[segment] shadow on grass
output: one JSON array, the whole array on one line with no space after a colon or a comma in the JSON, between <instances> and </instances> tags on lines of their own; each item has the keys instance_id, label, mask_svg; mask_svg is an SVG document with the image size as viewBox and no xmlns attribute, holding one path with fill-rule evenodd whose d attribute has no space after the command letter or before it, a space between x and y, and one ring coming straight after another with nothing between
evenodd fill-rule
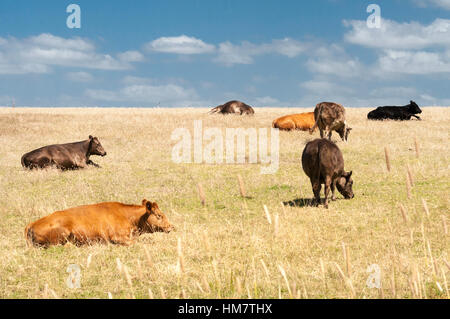
<instances>
[{"instance_id":1,"label":"shadow on grass","mask_svg":"<svg viewBox=\"0 0 450 319\"><path fill-rule=\"evenodd\" d=\"M291 201L284 202L282 203L286 206L297 207L317 207L321 206L325 204L325 198L321 198L320 200L320 204L318 205L319 204L313 202L313 199L309 198L298 198ZM343 200L339 198L338 198L334 201L331 200L331 198L329 198L329 204L336 201Z\"/></svg>"},{"instance_id":2,"label":"shadow on grass","mask_svg":"<svg viewBox=\"0 0 450 319\"><path fill-rule=\"evenodd\" d=\"M310 198L298 198L291 201L284 202L282 203L286 206L297 207L314 207L318 206L314 204L312 199Z\"/></svg>"}]
</instances>

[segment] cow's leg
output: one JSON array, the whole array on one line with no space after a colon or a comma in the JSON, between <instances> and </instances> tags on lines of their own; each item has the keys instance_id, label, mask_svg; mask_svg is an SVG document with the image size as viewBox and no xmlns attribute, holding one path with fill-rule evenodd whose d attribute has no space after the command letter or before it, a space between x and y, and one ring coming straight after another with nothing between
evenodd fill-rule
<instances>
[{"instance_id":1,"label":"cow's leg","mask_svg":"<svg viewBox=\"0 0 450 319\"><path fill-rule=\"evenodd\" d=\"M422 120L419 116L415 115L411 115L413 116L420 121Z\"/></svg>"},{"instance_id":2,"label":"cow's leg","mask_svg":"<svg viewBox=\"0 0 450 319\"><path fill-rule=\"evenodd\" d=\"M128 246L132 245L134 241L127 236L119 235L113 235L110 239L110 241L114 244L119 245Z\"/></svg>"},{"instance_id":3,"label":"cow's leg","mask_svg":"<svg viewBox=\"0 0 450 319\"><path fill-rule=\"evenodd\" d=\"M66 228L62 227L58 227L50 229L45 236L49 245L65 245L67 242L70 235L70 233Z\"/></svg>"},{"instance_id":4,"label":"cow's leg","mask_svg":"<svg viewBox=\"0 0 450 319\"><path fill-rule=\"evenodd\" d=\"M320 203L320 198L321 184L319 180L315 181L311 180L311 182L313 190L314 196L313 203L311 203L315 206L318 206Z\"/></svg>"},{"instance_id":5,"label":"cow's leg","mask_svg":"<svg viewBox=\"0 0 450 319\"><path fill-rule=\"evenodd\" d=\"M328 134L328 138L331 142L332 131L333 130L329 129Z\"/></svg>"},{"instance_id":6,"label":"cow's leg","mask_svg":"<svg viewBox=\"0 0 450 319\"><path fill-rule=\"evenodd\" d=\"M336 199L335 192L337 179L336 179L331 183L330 188L331 186L332 197L332 201L335 201Z\"/></svg>"},{"instance_id":7,"label":"cow's leg","mask_svg":"<svg viewBox=\"0 0 450 319\"><path fill-rule=\"evenodd\" d=\"M51 159L47 157L42 157L38 159L36 164L35 165L40 168L44 168L50 166L51 164Z\"/></svg>"},{"instance_id":8,"label":"cow's leg","mask_svg":"<svg viewBox=\"0 0 450 319\"><path fill-rule=\"evenodd\" d=\"M322 128L319 128L320 132L321 139L322 138L324 138L324 132Z\"/></svg>"},{"instance_id":9,"label":"cow's leg","mask_svg":"<svg viewBox=\"0 0 450 319\"><path fill-rule=\"evenodd\" d=\"M331 181L331 177L326 177L325 182L325 201L324 205L328 210L328 196L330 191Z\"/></svg>"},{"instance_id":10,"label":"cow's leg","mask_svg":"<svg viewBox=\"0 0 450 319\"><path fill-rule=\"evenodd\" d=\"M89 160L85 163L88 165L91 165L97 168L100 168L100 165L97 164L91 160Z\"/></svg>"},{"instance_id":11,"label":"cow's leg","mask_svg":"<svg viewBox=\"0 0 450 319\"><path fill-rule=\"evenodd\" d=\"M132 235L132 230L130 229L123 229L119 231L115 230L109 235L110 241L114 244L126 246L131 246L134 242Z\"/></svg>"}]
</instances>

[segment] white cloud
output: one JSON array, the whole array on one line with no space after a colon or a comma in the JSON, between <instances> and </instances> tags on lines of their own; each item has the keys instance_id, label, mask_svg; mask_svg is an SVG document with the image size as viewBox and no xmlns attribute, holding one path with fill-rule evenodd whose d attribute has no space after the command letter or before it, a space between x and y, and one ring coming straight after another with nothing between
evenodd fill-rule
<instances>
[{"instance_id":1,"label":"white cloud","mask_svg":"<svg viewBox=\"0 0 450 319\"><path fill-rule=\"evenodd\" d=\"M149 51L153 51L166 53L185 54L198 54L211 53L215 51L215 46L204 42L201 40L194 37L189 37L185 35L183 35L176 37L162 37L155 40L144 46Z\"/></svg>"},{"instance_id":2,"label":"white cloud","mask_svg":"<svg viewBox=\"0 0 450 319\"><path fill-rule=\"evenodd\" d=\"M448 10L450 10L450 0L414 0L414 1L418 6L423 7L434 6L442 8Z\"/></svg>"},{"instance_id":3,"label":"white cloud","mask_svg":"<svg viewBox=\"0 0 450 319\"><path fill-rule=\"evenodd\" d=\"M354 93L354 90L348 87L344 87L328 80L312 80L301 83L300 86L301 87L308 90L309 92L317 94L328 95L328 96L336 94L350 94Z\"/></svg>"},{"instance_id":4,"label":"white cloud","mask_svg":"<svg viewBox=\"0 0 450 319\"><path fill-rule=\"evenodd\" d=\"M94 78L93 77L91 74L86 72L81 71L79 72L70 72L66 74L66 77L70 80L74 82L80 82L84 83L93 81Z\"/></svg>"},{"instance_id":5,"label":"white cloud","mask_svg":"<svg viewBox=\"0 0 450 319\"><path fill-rule=\"evenodd\" d=\"M401 23L394 21L383 19L382 20L380 29L372 28L367 27L366 21L344 21L344 25L352 29L345 34L345 40L351 43L360 45L371 48L386 49L411 50L418 50L430 47L450 47L450 20L446 19L437 19L428 25L423 25L417 22Z\"/></svg>"},{"instance_id":6,"label":"white cloud","mask_svg":"<svg viewBox=\"0 0 450 319\"><path fill-rule=\"evenodd\" d=\"M281 102L277 99L269 96L264 96L266 97L259 97L255 99L255 104L258 106L275 106L279 104Z\"/></svg>"},{"instance_id":7,"label":"white cloud","mask_svg":"<svg viewBox=\"0 0 450 319\"><path fill-rule=\"evenodd\" d=\"M93 44L87 40L76 37L76 38L67 39L52 35L52 34L45 33L40 35L31 37L28 40L30 43L40 47L54 48L63 49L71 49L79 51L92 51L96 49Z\"/></svg>"},{"instance_id":8,"label":"white cloud","mask_svg":"<svg viewBox=\"0 0 450 319\"><path fill-rule=\"evenodd\" d=\"M331 44L333 45L319 47L314 52L314 58L311 58L307 61L306 65L310 71L316 74L333 75L340 77L356 77L364 75L364 66L357 58L349 56L344 50L343 48L335 44Z\"/></svg>"},{"instance_id":9,"label":"white cloud","mask_svg":"<svg viewBox=\"0 0 450 319\"><path fill-rule=\"evenodd\" d=\"M443 53L439 52L413 51L408 51L386 50L383 55L380 56L378 60L378 65L381 71L385 73L421 74L446 73L450 73L450 50Z\"/></svg>"},{"instance_id":10,"label":"white cloud","mask_svg":"<svg viewBox=\"0 0 450 319\"><path fill-rule=\"evenodd\" d=\"M85 95L93 99L108 102L115 102L138 103L143 104L146 106L155 106L157 105L170 107L179 106L199 106L202 104L198 100L198 95L194 89L185 88L179 85L173 84L152 85L150 84L131 84L133 85L128 85L118 90L99 90L89 89L85 91Z\"/></svg>"},{"instance_id":11,"label":"white cloud","mask_svg":"<svg viewBox=\"0 0 450 319\"><path fill-rule=\"evenodd\" d=\"M154 79L141 77L133 76L125 76L122 81L124 84L129 85L151 84L154 84L156 81Z\"/></svg>"},{"instance_id":12,"label":"white cloud","mask_svg":"<svg viewBox=\"0 0 450 319\"><path fill-rule=\"evenodd\" d=\"M48 34L43 34L23 39L18 39L13 37L7 38L0 38L0 74L50 73L52 66L64 66L105 70L122 70L131 68L130 61L124 61L115 58L108 54L104 54L96 52L94 45L89 41L78 37L67 39Z\"/></svg>"},{"instance_id":13,"label":"white cloud","mask_svg":"<svg viewBox=\"0 0 450 319\"><path fill-rule=\"evenodd\" d=\"M140 62L144 60L144 56L138 51L125 51L127 52L120 53L119 52L118 57L121 61L128 62Z\"/></svg>"},{"instance_id":14,"label":"white cloud","mask_svg":"<svg viewBox=\"0 0 450 319\"><path fill-rule=\"evenodd\" d=\"M409 74L428 75L442 73L450 73L450 20L446 19L437 19L427 25L423 25L417 22L401 23L389 20L382 20L382 25L381 29L368 29L365 21L344 21L345 25L351 28L345 36L346 41L366 47L377 49L376 54L378 55L376 63L366 70L369 74L380 77L384 77L394 75L405 75Z\"/></svg>"},{"instance_id":15,"label":"white cloud","mask_svg":"<svg viewBox=\"0 0 450 319\"><path fill-rule=\"evenodd\" d=\"M219 44L218 55L214 60L227 66L231 66L235 64L252 64L254 61L253 57L260 55L277 53L291 58L294 58L306 50L306 44L303 44L295 40L288 38L283 39L274 39L271 43L255 44L244 40L239 46L227 41Z\"/></svg>"},{"instance_id":16,"label":"white cloud","mask_svg":"<svg viewBox=\"0 0 450 319\"><path fill-rule=\"evenodd\" d=\"M404 96L406 100L407 98L411 98L417 95L417 91L415 88L409 87L380 87L378 88L372 89L370 93L371 96Z\"/></svg>"}]
</instances>

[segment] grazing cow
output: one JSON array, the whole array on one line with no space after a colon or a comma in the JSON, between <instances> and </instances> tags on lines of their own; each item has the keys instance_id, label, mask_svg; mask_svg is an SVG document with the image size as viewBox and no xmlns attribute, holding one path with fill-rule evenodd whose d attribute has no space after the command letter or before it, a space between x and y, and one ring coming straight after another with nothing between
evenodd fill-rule
<instances>
[{"instance_id":1,"label":"grazing cow","mask_svg":"<svg viewBox=\"0 0 450 319\"><path fill-rule=\"evenodd\" d=\"M346 122L345 115L345 108L341 105L336 103L328 102L318 103L314 112L315 122L314 126L310 130L311 135L317 127L319 127L321 139L325 137L327 134L330 141L331 139L333 129L336 133L337 131L343 141L347 141L349 133L353 128L348 127Z\"/></svg>"},{"instance_id":2,"label":"grazing cow","mask_svg":"<svg viewBox=\"0 0 450 319\"><path fill-rule=\"evenodd\" d=\"M388 119L397 120L411 120L411 117L414 117L421 121L421 118L414 114L419 114L423 112L419 107L414 101L410 101L410 104L405 106L388 106L380 107L368 113L368 120L384 120Z\"/></svg>"},{"instance_id":3,"label":"grazing cow","mask_svg":"<svg viewBox=\"0 0 450 319\"><path fill-rule=\"evenodd\" d=\"M43 147L32 151L22 156L21 161L23 167L31 169L38 168L44 168L53 166L63 170L85 168L89 165L101 167L89 159L91 155L107 156L107 154L97 137L89 136L88 140L73 143L52 145Z\"/></svg>"},{"instance_id":4,"label":"grazing cow","mask_svg":"<svg viewBox=\"0 0 450 319\"><path fill-rule=\"evenodd\" d=\"M314 112L310 112L308 113L304 113L284 116L273 121L272 126L273 128L277 128L281 130L288 130L286 131L295 130L309 131L313 127L315 123Z\"/></svg>"},{"instance_id":5,"label":"grazing cow","mask_svg":"<svg viewBox=\"0 0 450 319\"><path fill-rule=\"evenodd\" d=\"M29 224L25 229L25 237L29 246L38 246L46 248L52 245L63 245L70 242L78 246L95 243L110 243L124 245L131 245L137 237L143 233L164 232L168 233L174 228L169 222L167 217L159 210L157 203L151 202L144 199L141 205L128 205L116 202L109 202L72 208L62 211L58 211Z\"/></svg>"},{"instance_id":6,"label":"grazing cow","mask_svg":"<svg viewBox=\"0 0 450 319\"><path fill-rule=\"evenodd\" d=\"M328 196L331 187L332 195L332 201L336 200L335 193L335 187L347 200L354 197L352 188L353 180L351 179L352 171L348 172L344 171L344 161L342 153L336 144L326 139L316 139L306 144L302 156L302 162L303 170L310 179L314 195L314 200L317 206L320 202L321 183L325 185L325 208L328 208Z\"/></svg>"},{"instance_id":7,"label":"grazing cow","mask_svg":"<svg viewBox=\"0 0 450 319\"><path fill-rule=\"evenodd\" d=\"M220 105L212 109L209 113L210 114L214 113L229 114L249 115L253 115L255 113L252 107L242 102L234 100L235 101L230 101L222 105Z\"/></svg>"}]
</instances>

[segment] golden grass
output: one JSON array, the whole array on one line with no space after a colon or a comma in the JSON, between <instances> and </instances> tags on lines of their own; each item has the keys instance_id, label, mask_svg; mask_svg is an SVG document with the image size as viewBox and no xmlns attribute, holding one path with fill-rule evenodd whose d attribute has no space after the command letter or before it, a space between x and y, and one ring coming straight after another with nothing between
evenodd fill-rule
<instances>
[{"instance_id":1,"label":"golden grass","mask_svg":"<svg viewBox=\"0 0 450 319\"><path fill-rule=\"evenodd\" d=\"M449 298L450 261L448 225L449 209L449 146L450 108L424 108L423 121L397 122L370 122L366 120L367 109L347 109L348 121L353 128L348 143L337 142L344 155L346 170L353 170L355 199L347 201L338 196L338 201L330 203L330 209L286 206L282 202L313 197L309 180L303 172L300 159L305 142L314 138L305 132L280 132L280 168L275 175L261 175L259 164L232 165L174 164L171 159L172 142L169 137L176 127L186 127L193 133L193 120L203 119L203 127L269 127L274 119L282 115L310 111L306 109L257 109L254 117L207 115L205 109L0 109L0 298L11 298L315 298ZM177 232L142 235L134 246L97 245L80 248L70 245L45 249L27 248L23 235L25 225L54 211L84 204L111 201L139 204L143 198L156 201L176 227ZM44 145L85 140L89 134L98 136L109 155L104 158L92 158L103 168L69 172L53 170L28 172L21 168L20 159L23 153ZM71 289L66 286L67 268L71 263L81 266L81 289ZM369 288L366 283L370 273L365 271L374 263L381 268L381 289Z\"/></svg>"}]
</instances>

